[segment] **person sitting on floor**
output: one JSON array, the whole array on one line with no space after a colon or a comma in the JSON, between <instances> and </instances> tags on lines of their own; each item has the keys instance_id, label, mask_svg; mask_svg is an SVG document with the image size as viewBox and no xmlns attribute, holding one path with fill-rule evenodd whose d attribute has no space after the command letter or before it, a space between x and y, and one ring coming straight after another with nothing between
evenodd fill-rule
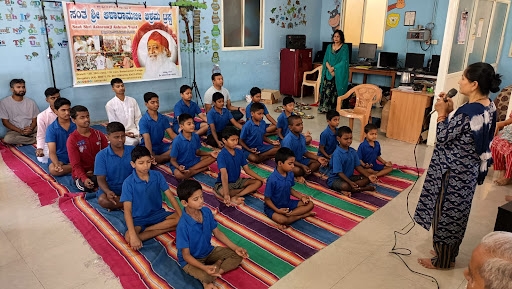
<instances>
[{"instance_id":1,"label":"person sitting on floor","mask_svg":"<svg viewBox=\"0 0 512 289\"><path fill-rule=\"evenodd\" d=\"M235 244L219 229L210 209L204 207L203 191L201 186L196 180L184 180L177 188L177 193L181 203L184 207L184 211L176 230L176 243L178 262L185 272L192 276L200 281L204 287L210 289L217 288L213 283L217 277L238 267L243 258L249 258L247 250ZM211 241L212 235L226 246L212 246Z\"/></svg>"},{"instance_id":2,"label":"person sitting on floor","mask_svg":"<svg viewBox=\"0 0 512 289\"><path fill-rule=\"evenodd\" d=\"M230 94L228 90L223 86L224 82L223 81L223 76L219 73L213 73L211 77L212 82L212 86L205 92L204 97L205 110L207 114L213 107L215 100L213 100L213 95L216 93L222 93L226 107L231 113L236 122L242 119L246 112L244 108L240 107L233 106L231 103Z\"/></svg>"},{"instance_id":3,"label":"person sitting on floor","mask_svg":"<svg viewBox=\"0 0 512 289\"><path fill-rule=\"evenodd\" d=\"M283 111L279 116L277 122L277 134L280 140L284 139L290 130L288 126L288 116L295 115L294 111L295 105L294 97L288 96L283 98ZM312 138L309 131L304 134L306 141L307 146L312 142Z\"/></svg>"},{"instance_id":4,"label":"person sitting on floor","mask_svg":"<svg viewBox=\"0 0 512 289\"><path fill-rule=\"evenodd\" d=\"M270 218L280 225L283 230L286 226L300 219L316 215L316 213L312 212L314 206L309 197L296 191L292 188L295 184L293 170L295 159L295 155L291 149L283 147L278 150L275 156L276 168L267 180L264 196L264 213ZM290 199L290 195L295 197L299 200Z\"/></svg>"},{"instance_id":5,"label":"person sitting on floor","mask_svg":"<svg viewBox=\"0 0 512 289\"><path fill-rule=\"evenodd\" d=\"M272 134L276 132L277 128L277 123L275 119L271 116L265 104L261 102L261 89L257 87L253 87L250 91L250 95L252 100L246 107L247 121L251 120L251 112L250 114L252 104L257 103L259 103L263 105L264 112L264 116L270 121L270 125L264 122L264 123L266 127L266 133Z\"/></svg>"},{"instance_id":6,"label":"person sitting on floor","mask_svg":"<svg viewBox=\"0 0 512 289\"><path fill-rule=\"evenodd\" d=\"M142 137L141 145L144 145L150 152L155 162L160 164L169 162L170 158L170 150L171 144L163 141L165 133L166 131L172 140L177 136L172 129L168 119L163 115L158 112L159 106L159 97L156 93L150 92L144 93L144 99L147 111L142 117L139 123L139 127Z\"/></svg>"},{"instance_id":7,"label":"person sitting on floor","mask_svg":"<svg viewBox=\"0 0 512 289\"><path fill-rule=\"evenodd\" d=\"M52 87L45 89L45 99L49 104L48 108L43 111L37 115L37 123L36 146L36 156L40 162L44 163L48 162L49 153L48 146L45 140L46 136L46 131L49 125L54 122L58 118L55 112L54 103L56 99L60 98L60 93L59 89Z\"/></svg>"},{"instance_id":8,"label":"person sitting on floor","mask_svg":"<svg viewBox=\"0 0 512 289\"><path fill-rule=\"evenodd\" d=\"M137 250L142 248L142 242L162 234L176 229L179 220L182 214L182 211L177 201L171 192L169 186L161 173L150 169L152 162L152 157L148 149L143 146L136 146L131 153L131 165L133 169L132 173L124 180L122 187L122 192L120 200L123 204L124 210L124 217L126 222L127 230L125 234L125 239L132 249ZM170 202L176 213L173 213L165 210L162 206L163 196L162 198L162 191Z\"/></svg>"},{"instance_id":9,"label":"person sitting on floor","mask_svg":"<svg viewBox=\"0 0 512 289\"><path fill-rule=\"evenodd\" d=\"M73 180L78 189L87 192L94 191L98 188L97 179L93 174L95 157L99 151L108 146L108 141L103 133L90 127L90 118L88 109L85 106L77 105L71 108L70 113L71 119L76 125L76 130L70 134L67 140L66 145L72 170L72 174Z\"/></svg>"},{"instance_id":10,"label":"person sitting on floor","mask_svg":"<svg viewBox=\"0 0 512 289\"><path fill-rule=\"evenodd\" d=\"M327 181L328 187L346 196L350 197L352 192L371 191L375 191L375 186L369 186L370 182L377 182L377 177L369 173L362 167L356 150L350 147L352 143L352 131L348 126L343 126L338 129L337 138L339 145L333 153L329 163L329 176ZM362 175L354 175L354 169L358 171Z\"/></svg>"},{"instance_id":11,"label":"person sitting on floor","mask_svg":"<svg viewBox=\"0 0 512 289\"><path fill-rule=\"evenodd\" d=\"M223 134L223 130L230 124L234 126L239 129L242 129L242 125L235 120L228 109L224 107L224 97L221 93L217 92L213 94L213 103L214 107L207 113L208 129L208 134L206 142L209 145L216 148L223 148L223 143L221 140Z\"/></svg>"},{"instance_id":12,"label":"person sitting on floor","mask_svg":"<svg viewBox=\"0 0 512 289\"><path fill-rule=\"evenodd\" d=\"M264 179L255 173L248 165L244 152L237 148L239 138L237 129L233 127L229 127L224 130L222 138L224 146L217 158L219 173L214 189L217 196L221 198L227 206L242 204L244 200L243 196L250 193L254 192L263 185ZM255 179L241 178L241 168L243 168L246 174L247 174Z\"/></svg>"},{"instance_id":13,"label":"person sitting on floor","mask_svg":"<svg viewBox=\"0 0 512 289\"><path fill-rule=\"evenodd\" d=\"M377 140L377 132L378 128L373 124L369 123L364 127L365 137L364 141L360 144L357 150L358 157L359 157L361 166L369 172L369 173L378 177L383 176L389 173L393 170L393 166L392 162L384 160L381 156L381 149L380 144Z\"/></svg>"},{"instance_id":14,"label":"person sitting on floor","mask_svg":"<svg viewBox=\"0 0 512 289\"><path fill-rule=\"evenodd\" d=\"M25 145L34 144L36 141L36 137L37 115L39 114L39 110L35 102L31 98L24 97L26 92L25 83L24 79L12 79L10 82L10 87L12 92L12 96L8 96L0 100L0 117L7 131L3 139L3 142L14 145Z\"/></svg>"},{"instance_id":15,"label":"person sitting on floor","mask_svg":"<svg viewBox=\"0 0 512 289\"><path fill-rule=\"evenodd\" d=\"M76 127L75 123L70 120L70 110L71 102L65 98L58 98L54 103L55 111L57 115L57 119L52 122L47 128L45 140L48 145L49 157L50 162L49 167L49 174L56 176L62 176L71 173L72 169L69 163L69 158L67 148L67 140L71 133L75 131Z\"/></svg>"},{"instance_id":16,"label":"person sitting on floor","mask_svg":"<svg viewBox=\"0 0 512 289\"><path fill-rule=\"evenodd\" d=\"M195 126L193 116L184 113L179 116L180 127L181 131L175 139L174 139L170 154L170 168L175 177L179 180L187 179L195 175L200 172L207 170L210 165L215 162L219 151L207 152L200 149L202 147L200 137L194 132Z\"/></svg>"},{"instance_id":17,"label":"person sitting on floor","mask_svg":"<svg viewBox=\"0 0 512 289\"><path fill-rule=\"evenodd\" d=\"M326 128L320 135L320 140L319 147L317 155L325 157L326 159L330 159L334 151L338 145L337 139L336 138L337 130L340 120L340 113L334 110L326 112L326 119L328 124Z\"/></svg>"},{"instance_id":18,"label":"person sitting on floor","mask_svg":"<svg viewBox=\"0 0 512 289\"><path fill-rule=\"evenodd\" d=\"M260 163L275 156L275 154L279 148L279 141L270 140L266 135L266 128L263 120L264 114L264 105L260 103L255 103L251 106L250 111L251 119L244 124L240 136L240 143L246 154L246 158L250 161L256 163Z\"/></svg>"},{"instance_id":19,"label":"person sitting on floor","mask_svg":"<svg viewBox=\"0 0 512 289\"><path fill-rule=\"evenodd\" d=\"M175 104L173 112L174 112L173 129L176 134L179 134L180 124L178 120L181 114L188 114L194 117L197 116L203 121L194 121L194 127L196 135L204 135L207 133L208 127L206 115L200 109L196 102L192 101L192 88L187 85L182 85L180 88L180 93L181 99Z\"/></svg>"},{"instance_id":20,"label":"person sitting on floor","mask_svg":"<svg viewBox=\"0 0 512 289\"><path fill-rule=\"evenodd\" d=\"M94 174L97 178L99 188L96 193L98 200L98 204L102 207L111 210L123 209L123 205L120 198L122 191L122 186L125 179L132 173L133 169L130 164L131 158L131 153L135 146L125 145L126 141L126 130L123 124L119 122L110 122L106 128L109 145L96 155L94 166Z\"/></svg>"},{"instance_id":21,"label":"person sitting on floor","mask_svg":"<svg viewBox=\"0 0 512 289\"><path fill-rule=\"evenodd\" d=\"M320 166L325 166L328 164L328 160L311 152L307 151L306 146L306 140L303 134L302 136L303 126L303 121L301 117L296 115L292 115L288 117L289 127L290 131L281 143L281 146L289 148L294 152L296 158L295 161L295 165L293 169L293 173L299 182L304 182L303 176L308 175L319 170Z\"/></svg>"},{"instance_id":22,"label":"person sitting on floor","mask_svg":"<svg viewBox=\"0 0 512 289\"><path fill-rule=\"evenodd\" d=\"M139 122L142 116L138 103L134 98L125 95L125 86L121 78L114 78L110 82L115 95L112 99L107 102L105 106L109 122L114 122L114 121L122 123L126 129L126 135L125 140L127 145L138 145L140 137L139 126Z\"/></svg>"}]
</instances>

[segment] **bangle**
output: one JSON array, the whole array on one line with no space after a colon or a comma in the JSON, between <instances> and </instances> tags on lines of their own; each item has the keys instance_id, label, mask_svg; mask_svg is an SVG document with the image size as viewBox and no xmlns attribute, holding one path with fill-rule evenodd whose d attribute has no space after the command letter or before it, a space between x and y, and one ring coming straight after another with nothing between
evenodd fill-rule
<instances>
[{"instance_id":1,"label":"bangle","mask_svg":"<svg viewBox=\"0 0 512 289\"><path fill-rule=\"evenodd\" d=\"M444 121L446 118L446 116L440 116L437 118L437 122Z\"/></svg>"}]
</instances>

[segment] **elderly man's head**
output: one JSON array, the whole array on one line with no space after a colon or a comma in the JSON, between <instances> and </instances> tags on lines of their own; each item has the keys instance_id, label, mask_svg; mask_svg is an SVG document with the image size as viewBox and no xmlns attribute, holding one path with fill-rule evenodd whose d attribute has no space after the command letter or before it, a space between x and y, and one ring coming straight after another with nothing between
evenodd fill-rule
<instances>
[{"instance_id":1,"label":"elderly man's head","mask_svg":"<svg viewBox=\"0 0 512 289\"><path fill-rule=\"evenodd\" d=\"M169 43L167 39L163 35L156 31L152 32L148 39L147 47L148 49L148 56L151 58L156 58L160 55L165 55L166 57L170 57L171 55L169 48Z\"/></svg>"},{"instance_id":2,"label":"elderly man's head","mask_svg":"<svg viewBox=\"0 0 512 289\"><path fill-rule=\"evenodd\" d=\"M469 265L464 274L468 282L467 289L503 289L510 288L512 281L512 233L506 232L492 232L484 237L479 245L473 251Z\"/></svg>"}]
</instances>

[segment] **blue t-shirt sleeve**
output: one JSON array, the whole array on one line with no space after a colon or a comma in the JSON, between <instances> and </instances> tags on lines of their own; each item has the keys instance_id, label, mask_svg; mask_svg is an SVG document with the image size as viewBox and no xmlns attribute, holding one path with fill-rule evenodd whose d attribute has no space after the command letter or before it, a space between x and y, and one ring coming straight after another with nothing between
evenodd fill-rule
<instances>
[{"instance_id":1,"label":"blue t-shirt sleeve","mask_svg":"<svg viewBox=\"0 0 512 289\"><path fill-rule=\"evenodd\" d=\"M191 146L193 147L194 151L196 151L202 147L200 137L195 132L194 134L193 132L192 137L193 135L192 140Z\"/></svg>"},{"instance_id":2,"label":"blue t-shirt sleeve","mask_svg":"<svg viewBox=\"0 0 512 289\"><path fill-rule=\"evenodd\" d=\"M359 164L360 166L360 159L357 153L354 152L353 154L352 152L354 164L355 165L354 168L358 166Z\"/></svg>"},{"instance_id":3,"label":"blue t-shirt sleeve","mask_svg":"<svg viewBox=\"0 0 512 289\"><path fill-rule=\"evenodd\" d=\"M170 156L172 158L177 158L177 157L179 154L180 141L178 137L176 137L173 142L171 149Z\"/></svg>"},{"instance_id":4,"label":"blue t-shirt sleeve","mask_svg":"<svg viewBox=\"0 0 512 289\"><path fill-rule=\"evenodd\" d=\"M250 109L252 104L250 102L249 105L246 106L246 118L249 120L251 117Z\"/></svg>"},{"instance_id":5,"label":"blue t-shirt sleeve","mask_svg":"<svg viewBox=\"0 0 512 289\"><path fill-rule=\"evenodd\" d=\"M227 109L225 109L227 112L228 118L229 120L233 119L232 113Z\"/></svg>"},{"instance_id":6,"label":"blue t-shirt sleeve","mask_svg":"<svg viewBox=\"0 0 512 289\"><path fill-rule=\"evenodd\" d=\"M157 171L155 171L156 175L158 176L158 180L159 186L161 191L165 191L169 189L169 186L165 180L165 179L161 173Z\"/></svg>"},{"instance_id":7,"label":"blue t-shirt sleeve","mask_svg":"<svg viewBox=\"0 0 512 289\"><path fill-rule=\"evenodd\" d=\"M331 160L332 164L332 172L336 174L343 172L342 159L341 154L338 153L334 153Z\"/></svg>"},{"instance_id":8,"label":"blue t-shirt sleeve","mask_svg":"<svg viewBox=\"0 0 512 289\"><path fill-rule=\"evenodd\" d=\"M210 229L210 231L212 231L216 228L218 224L216 220L214 218L213 214L209 208L205 208L205 206L203 211L202 209L203 214L207 214L208 216L207 220L208 219L209 220L208 224Z\"/></svg>"},{"instance_id":9,"label":"blue t-shirt sleeve","mask_svg":"<svg viewBox=\"0 0 512 289\"><path fill-rule=\"evenodd\" d=\"M357 151L357 156L360 158L358 159L363 159L363 149L364 151L363 143L361 143L358 148Z\"/></svg>"},{"instance_id":10,"label":"blue t-shirt sleeve","mask_svg":"<svg viewBox=\"0 0 512 289\"><path fill-rule=\"evenodd\" d=\"M375 144L378 149L377 154L377 156L381 156L381 147L379 142L377 141L375 141Z\"/></svg>"},{"instance_id":11,"label":"blue t-shirt sleeve","mask_svg":"<svg viewBox=\"0 0 512 289\"><path fill-rule=\"evenodd\" d=\"M214 119L212 109L213 111L213 107L210 111L210 112L207 113L207 124L211 124L214 123Z\"/></svg>"},{"instance_id":12,"label":"blue t-shirt sleeve","mask_svg":"<svg viewBox=\"0 0 512 289\"><path fill-rule=\"evenodd\" d=\"M282 113L278 118L277 124L277 128L281 128L282 130L286 125L287 127L287 119Z\"/></svg>"},{"instance_id":13,"label":"blue t-shirt sleeve","mask_svg":"<svg viewBox=\"0 0 512 289\"><path fill-rule=\"evenodd\" d=\"M106 154L104 151L100 151L96 156L95 158L94 167L94 175L101 176L106 176L107 174Z\"/></svg>"},{"instance_id":14,"label":"blue t-shirt sleeve","mask_svg":"<svg viewBox=\"0 0 512 289\"><path fill-rule=\"evenodd\" d=\"M198 105L196 104L198 103L192 102L191 101L191 106L193 106L192 112L193 110L195 114L195 115L192 116L198 115L202 113L202 112Z\"/></svg>"},{"instance_id":15,"label":"blue t-shirt sleeve","mask_svg":"<svg viewBox=\"0 0 512 289\"><path fill-rule=\"evenodd\" d=\"M46 143L55 142L56 142L56 136L54 128L53 130L53 125L50 124L47 129L45 139Z\"/></svg>"},{"instance_id":16,"label":"blue t-shirt sleeve","mask_svg":"<svg viewBox=\"0 0 512 289\"><path fill-rule=\"evenodd\" d=\"M171 127L170 123L166 116L162 115L161 115L158 117L162 117L162 121L161 122L164 129L165 130Z\"/></svg>"},{"instance_id":17,"label":"blue t-shirt sleeve","mask_svg":"<svg viewBox=\"0 0 512 289\"><path fill-rule=\"evenodd\" d=\"M146 119L145 120L145 115L143 115L139 122L139 131L141 135L150 132L149 130L149 126Z\"/></svg>"},{"instance_id":18,"label":"blue t-shirt sleeve","mask_svg":"<svg viewBox=\"0 0 512 289\"><path fill-rule=\"evenodd\" d=\"M221 170L219 169L224 168L228 167L226 165L226 161L224 157L224 150L222 150L219 154L217 159L218 169Z\"/></svg>"},{"instance_id":19,"label":"blue t-shirt sleeve","mask_svg":"<svg viewBox=\"0 0 512 289\"><path fill-rule=\"evenodd\" d=\"M129 176L123 183L122 188L122 192L120 200L122 202L128 201L132 202L133 198L133 188L130 183L131 179Z\"/></svg>"},{"instance_id":20,"label":"blue t-shirt sleeve","mask_svg":"<svg viewBox=\"0 0 512 289\"><path fill-rule=\"evenodd\" d=\"M245 140L247 137L249 133L248 122L247 122L243 125L240 135L240 139L241 139Z\"/></svg>"},{"instance_id":21,"label":"blue t-shirt sleeve","mask_svg":"<svg viewBox=\"0 0 512 289\"><path fill-rule=\"evenodd\" d=\"M326 132L324 131L323 131L320 136L320 145L326 146L328 141L328 136Z\"/></svg>"},{"instance_id":22,"label":"blue t-shirt sleeve","mask_svg":"<svg viewBox=\"0 0 512 289\"><path fill-rule=\"evenodd\" d=\"M269 113L269 112L266 106L264 106L266 105L262 103L262 104L264 108L264 115L270 114Z\"/></svg>"},{"instance_id":23,"label":"blue t-shirt sleeve","mask_svg":"<svg viewBox=\"0 0 512 289\"><path fill-rule=\"evenodd\" d=\"M245 156L245 155L242 150L238 149L236 151L237 158L239 158L241 166L242 167L248 164L247 160Z\"/></svg>"},{"instance_id":24,"label":"blue t-shirt sleeve","mask_svg":"<svg viewBox=\"0 0 512 289\"><path fill-rule=\"evenodd\" d=\"M274 190L275 181L274 180L272 176L272 175L267 179L266 188L265 186L264 196L270 198L272 197L272 193Z\"/></svg>"},{"instance_id":25,"label":"blue t-shirt sleeve","mask_svg":"<svg viewBox=\"0 0 512 289\"><path fill-rule=\"evenodd\" d=\"M191 247L190 246L190 241L186 223L186 221L182 220L180 220L177 227L176 232L176 247L179 251L180 250Z\"/></svg>"},{"instance_id":26,"label":"blue t-shirt sleeve","mask_svg":"<svg viewBox=\"0 0 512 289\"><path fill-rule=\"evenodd\" d=\"M291 146L291 144L289 140L291 139L289 137L288 139L285 135L285 137L281 142L281 147L285 147L289 148L293 150Z\"/></svg>"}]
</instances>

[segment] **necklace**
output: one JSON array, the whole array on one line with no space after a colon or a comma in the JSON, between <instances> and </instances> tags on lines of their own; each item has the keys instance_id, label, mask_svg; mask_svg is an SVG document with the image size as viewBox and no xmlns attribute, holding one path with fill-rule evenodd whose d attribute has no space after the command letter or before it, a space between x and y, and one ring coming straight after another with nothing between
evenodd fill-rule
<instances>
[{"instance_id":1,"label":"necklace","mask_svg":"<svg viewBox=\"0 0 512 289\"><path fill-rule=\"evenodd\" d=\"M193 216L191 216L193 219L199 223L202 223L203 219L202 213L198 213L197 215Z\"/></svg>"},{"instance_id":2,"label":"necklace","mask_svg":"<svg viewBox=\"0 0 512 289\"><path fill-rule=\"evenodd\" d=\"M487 97L482 97L480 98L479 98L473 101L469 101L473 103L475 102L479 102L479 101L487 99Z\"/></svg>"}]
</instances>

